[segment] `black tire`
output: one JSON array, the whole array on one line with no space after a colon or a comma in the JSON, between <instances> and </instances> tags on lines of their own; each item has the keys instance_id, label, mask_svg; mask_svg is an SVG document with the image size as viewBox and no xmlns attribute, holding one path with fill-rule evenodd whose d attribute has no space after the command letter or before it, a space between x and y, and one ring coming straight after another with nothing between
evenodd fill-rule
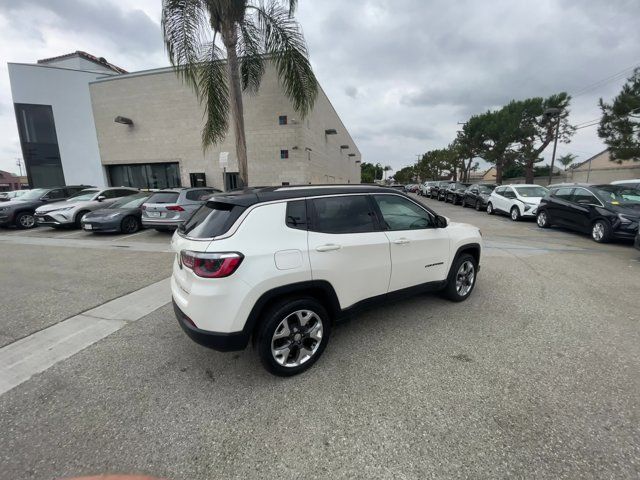
<instances>
[{"instance_id":1,"label":"black tire","mask_svg":"<svg viewBox=\"0 0 640 480\"><path fill-rule=\"evenodd\" d=\"M463 197L461 201L461 204L463 208L467 208L468 206L467 202L466 197Z\"/></svg>"},{"instance_id":2,"label":"black tire","mask_svg":"<svg viewBox=\"0 0 640 480\"><path fill-rule=\"evenodd\" d=\"M82 226L81 222L82 218L85 214L89 213L89 211L81 211L76 214L76 215L73 226L76 228L81 228Z\"/></svg>"},{"instance_id":3,"label":"black tire","mask_svg":"<svg viewBox=\"0 0 640 480\"><path fill-rule=\"evenodd\" d=\"M15 226L19 229L29 229L37 227L35 219L34 213L30 212L20 212L14 219Z\"/></svg>"},{"instance_id":4,"label":"black tire","mask_svg":"<svg viewBox=\"0 0 640 480\"><path fill-rule=\"evenodd\" d=\"M494 215L495 213L495 211L491 202L490 201L487 205L487 209L486 210L489 215Z\"/></svg>"},{"instance_id":5,"label":"black tire","mask_svg":"<svg viewBox=\"0 0 640 480\"><path fill-rule=\"evenodd\" d=\"M610 223L606 220L600 219L595 221L592 225L592 230L591 235L592 239L598 243L607 243L611 240L612 236L612 229ZM600 225L601 227L601 232L597 236L596 231Z\"/></svg>"},{"instance_id":6,"label":"black tire","mask_svg":"<svg viewBox=\"0 0 640 480\"><path fill-rule=\"evenodd\" d=\"M475 205L475 210L477 211L481 211L482 207L480 200L476 200Z\"/></svg>"},{"instance_id":7,"label":"black tire","mask_svg":"<svg viewBox=\"0 0 640 480\"><path fill-rule=\"evenodd\" d=\"M120 227L121 232L127 234L132 234L137 232L140 228L140 223L139 219L132 215L130 215L122 219Z\"/></svg>"},{"instance_id":8,"label":"black tire","mask_svg":"<svg viewBox=\"0 0 640 480\"><path fill-rule=\"evenodd\" d=\"M267 371L275 375L285 377L296 375L310 368L322 354L328 342L331 330L331 323L328 313L321 303L311 297L304 297L300 298L289 298L277 303L267 310L261 318L256 341L256 345L261 362ZM295 366L284 366L276 360L276 356L272 351L272 341L277 329L285 319L300 310L306 310L314 313L321 324L322 334L319 343L301 331L295 331L295 317L292 321L291 336L280 339L284 342L289 341L293 346L285 362L290 358L293 363L293 356L301 350L291 342L298 341L300 345L313 349L313 354L299 365ZM294 340L297 336L301 336L298 340Z\"/></svg>"},{"instance_id":9,"label":"black tire","mask_svg":"<svg viewBox=\"0 0 640 480\"><path fill-rule=\"evenodd\" d=\"M549 228L551 225L548 213L544 210L539 210L536 217L536 222L539 228Z\"/></svg>"},{"instance_id":10,"label":"black tire","mask_svg":"<svg viewBox=\"0 0 640 480\"><path fill-rule=\"evenodd\" d=\"M478 265L474 256L465 253L456 258L451 268L447 284L443 292L446 298L455 302L460 302L466 300L472 293L477 280ZM461 278L462 284L460 290L457 281L461 274L460 271L463 265L469 264L472 268L472 279L470 280L470 285L464 283L469 281L469 278L466 281Z\"/></svg>"},{"instance_id":11,"label":"black tire","mask_svg":"<svg viewBox=\"0 0 640 480\"><path fill-rule=\"evenodd\" d=\"M519 208L517 206L513 206L510 211L510 217L512 221L516 222L520 220L521 216Z\"/></svg>"}]
</instances>

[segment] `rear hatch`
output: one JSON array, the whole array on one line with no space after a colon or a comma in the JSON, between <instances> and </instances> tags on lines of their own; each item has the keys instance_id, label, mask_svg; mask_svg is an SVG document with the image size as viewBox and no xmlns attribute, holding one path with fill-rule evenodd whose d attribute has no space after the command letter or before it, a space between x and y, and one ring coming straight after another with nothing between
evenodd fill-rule
<instances>
[{"instance_id":1,"label":"rear hatch","mask_svg":"<svg viewBox=\"0 0 640 480\"><path fill-rule=\"evenodd\" d=\"M181 192L175 191L163 191L154 193L142 207L142 216L151 219L171 219L178 218L183 210L177 202Z\"/></svg>"},{"instance_id":2,"label":"rear hatch","mask_svg":"<svg viewBox=\"0 0 640 480\"><path fill-rule=\"evenodd\" d=\"M183 223L174 234L171 243L172 248L176 253L176 262L173 272L175 281L186 294L190 292L194 273L187 269L180 268L180 251L205 252L215 252L216 241L212 239L228 232L247 207L221 201L209 201L204 204L192 215L190 219ZM224 251L229 251L228 246Z\"/></svg>"}]
</instances>

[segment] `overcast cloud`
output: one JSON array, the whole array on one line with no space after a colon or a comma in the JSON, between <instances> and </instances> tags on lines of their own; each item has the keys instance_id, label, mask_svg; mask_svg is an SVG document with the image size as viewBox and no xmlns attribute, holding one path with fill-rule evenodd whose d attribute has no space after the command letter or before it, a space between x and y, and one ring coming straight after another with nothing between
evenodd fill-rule
<instances>
[{"instance_id":1,"label":"overcast cloud","mask_svg":"<svg viewBox=\"0 0 640 480\"><path fill-rule=\"evenodd\" d=\"M472 114L495 108L513 99L549 95L563 90L573 94L626 68L640 64L640 29L636 28L640 12L640 0L543 0L529 1L495 0L491 2L434 0L301 0L298 16L308 40L312 63L322 85L363 154L363 160L401 167L413 163L418 153L445 146L454 138L458 125ZM15 158L20 156L7 72L6 62L28 62L83 49L131 71L167 65L159 25L161 0L133 0L126 2L111 0L0 0L0 169L16 171ZM625 79L616 79L575 97L571 107L573 124L599 118L598 97L610 98L616 94ZM573 152L583 160L603 149L595 127L580 129L571 144L558 148L560 153Z\"/></svg>"}]
</instances>

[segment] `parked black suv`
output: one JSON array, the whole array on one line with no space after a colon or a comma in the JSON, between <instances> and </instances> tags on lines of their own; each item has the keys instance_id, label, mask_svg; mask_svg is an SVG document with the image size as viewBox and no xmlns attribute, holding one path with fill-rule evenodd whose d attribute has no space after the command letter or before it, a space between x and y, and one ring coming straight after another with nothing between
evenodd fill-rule
<instances>
[{"instance_id":1,"label":"parked black suv","mask_svg":"<svg viewBox=\"0 0 640 480\"><path fill-rule=\"evenodd\" d=\"M599 243L605 243L614 238L627 239L634 239L637 233L640 220L640 192L625 186L615 185L562 184L549 187L549 193L542 199L537 212L537 222L539 227L544 228L554 225L561 226L578 231L591 234L593 240Z\"/></svg>"},{"instance_id":2,"label":"parked black suv","mask_svg":"<svg viewBox=\"0 0 640 480\"><path fill-rule=\"evenodd\" d=\"M439 188L437 194L437 200L442 201L446 200L447 193L449 189L455 182L447 182L447 183Z\"/></svg>"},{"instance_id":3,"label":"parked black suv","mask_svg":"<svg viewBox=\"0 0 640 480\"><path fill-rule=\"evenodd\" d=\"M488 199L492 192L497 186L493 184L480 184L476 185L471 185L464 193L462 200L462 206L465 207L469 206L474 207L476 211L486 210Z\"/></svg>"},{"instance_id":4,"label":"parked black suv","mask_svg":"<svg viewBox=\"0 0 640 480\"><path fill-rule=\"evenodd\" d=\"M445 193L445 203L450 202L456 205L462 202L463 197L466 190L470 185L469 183L454 182L449 185Z\"/></svg>"},{"instance_id":5,"label":"parked black suv","mask_svg":"<svg viewBox=\"0 0 640 480\"><path fill-rule=\"evenodd\" d=\"M27 229L35 227L36 223L34 213L36 208L47 203L59 202L65 200L75 193L90 187L85 185L79 185L77 186L71 186L51 188L42 188L32 189L19 197L7 202L0 203L0 226L7 226L14 225L20 229Z\"/></svg>"}]
</instances>

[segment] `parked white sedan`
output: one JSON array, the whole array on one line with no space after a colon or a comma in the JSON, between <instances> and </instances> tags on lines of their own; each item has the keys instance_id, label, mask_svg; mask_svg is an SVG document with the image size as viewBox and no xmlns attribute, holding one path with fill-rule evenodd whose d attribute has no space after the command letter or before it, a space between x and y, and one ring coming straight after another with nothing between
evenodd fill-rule
<instances>
[{"instance_id":1,"label":"parked white sedan","mask_svg":"<svg viewBox=\"0 0 640 480\"><path fill-rule=\"evenodd\" d=\"M537 212L537 208L542 198L548 193L548 189L539 185L525 184L520 184L516 185L509 185L497 187L491 194L487 203L487 213L491 215L497 212L500 213L508 214L513 221L517 221L523 217L529 217L534 218Z\"/></svg>"}]
</instances>

